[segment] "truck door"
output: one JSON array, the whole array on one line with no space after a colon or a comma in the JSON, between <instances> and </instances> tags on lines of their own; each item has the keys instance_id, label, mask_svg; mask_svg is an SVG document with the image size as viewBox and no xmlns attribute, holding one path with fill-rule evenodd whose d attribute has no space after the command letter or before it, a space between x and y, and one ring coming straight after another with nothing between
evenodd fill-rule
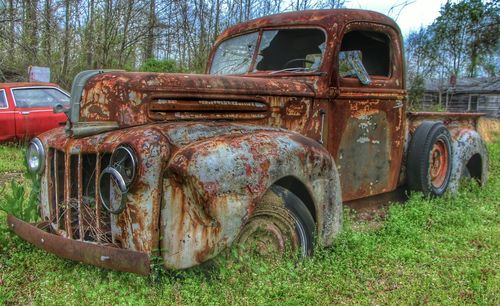
<instances>
[{"instance_id":1,"label":"truck door","mask_svg":"<svg viewBox=\"0 0 500 306\"><path fill-rule=\"evenodd\" d=\"M338 58L334 67L333 90L337 94L332 99L332 112L330 112L331 131L328 146L336 161L342 185L343 201L347 201L391 191L397 188L404 145L405 99L401 42L401 38L398 32L388 26L364 22L349 23L343 32L342 41L337 50Z\"/></svg>"},{"instance_id":2,"label":"truck door","mask_svg":"<svg viewBox=\"0 0 500 306\"><path fill-rule=\"evenodd\" d=\"M58 104L69 105L69 96L58 88L52 87L30 87L28 88L18 88L12 89L12 92L16 106L15 118L16 122L16 132L18 137L31 138L41 133L64 124L67 119L63 113L53 114L53 107Z\"/></svg>"},{"instance_id":3,"label":"truck door","mask_svg":"<svg viewBox=\"0 0 500 306\"><path fill-rule=\"evenodd\" d=\"M13 103L9 103L7 96L6 89L0 89L0 125L1 129L0 136L0 141L10 140L15 138L15 129L14 112L14 108Z\"/></svg>"}]
</instances>

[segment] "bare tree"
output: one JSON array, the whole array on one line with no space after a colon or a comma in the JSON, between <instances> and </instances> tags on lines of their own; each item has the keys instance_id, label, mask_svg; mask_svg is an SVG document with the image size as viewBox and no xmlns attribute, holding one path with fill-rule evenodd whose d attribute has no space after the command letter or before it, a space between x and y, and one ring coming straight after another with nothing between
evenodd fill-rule
<instances>
[{"instance_id":1,"label":"bare tree","mask_svg":"<svg viewBox=\"0 0 500 306\"><path fill-rule=\"evenodd\" d=\"M172 0L168 1L146 0L4 0L5 8L0 17L0 70L25 75L29 65L50 66L54 80L68 87L74 75L84 69L107 68L138 69L150 58L174 60L178 68L184 71L202 72L212 45L222 30L239 22L263 16L297 9L336 8L344 6L346 0L296 0L285 2L278 0Z\"/></svg>"}]
</instances>

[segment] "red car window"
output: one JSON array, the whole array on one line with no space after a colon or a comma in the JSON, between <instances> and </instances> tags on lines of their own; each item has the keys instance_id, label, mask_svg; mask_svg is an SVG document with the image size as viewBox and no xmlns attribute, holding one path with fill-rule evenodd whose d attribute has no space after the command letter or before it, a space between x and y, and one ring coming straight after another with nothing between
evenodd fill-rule
<instances>
[{"instance_id":1,"label":"red car window","mask_svg":"<svg viewBox=\"0 0 500 306\"><path fill-rule=\"evenodd\" d=\"M59 104L65 105L69 105L70 101L69 97L61 91L55 88L18 88L12 90L14 97L15 103L17 108L25 108L48 107L53 107Z\"/></svg>"},{"instance_id":2,"label":"red car window","mask_svg":"<svg viewBox=\"0 0 500 306\"><path fill-rule=\"evenodd\" d=\"M0 108L8 108L7 101L5 96L5 92L4 90L0 90Z\"/></svg>"}]
</instances>

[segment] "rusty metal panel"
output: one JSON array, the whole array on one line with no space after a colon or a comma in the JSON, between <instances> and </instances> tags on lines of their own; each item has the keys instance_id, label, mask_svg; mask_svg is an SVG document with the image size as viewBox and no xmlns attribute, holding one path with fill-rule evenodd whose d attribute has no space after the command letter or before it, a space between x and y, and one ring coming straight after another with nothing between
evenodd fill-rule
<instances>
[{"instance_id":1,"label":"rusty metal panel","mask_svg":"<svg viewBox=\"0 0 500 306\"><path fill-rule=\"evenodd\" d=\"M240 95L237 100L240 104L233 107L232 117L222 119L238 119L238 114L245 120L260 119L249 117L244 101L252 101L252 96L313 96L314 94L309 85L298 81L273 79L269 80L252 78L221 76L166 74L162 73L142 73L108 72L93 77L87 82L82 98L80 116L80 122L103 121L115 121L121 127L148 123L153 121L150 117L150 109L158 108L162 104L154 101L182 99L187 99L197 102L189 107L189 103L184 104L183 109L202 110L207 108L198 102L200 101L228 100L223 96ZM192 118L181 117L177 119L202 119L202 116L192 116ZM171 117L166 119L175 119Z\"/></svg>"},{"instance_id":2,"label":"rusty metal panel","mask_svg":"<svg viewBox=\"0 0 500 306\"><path fill-rule=\"evenodd\" d=\"M61 187L59 184L58 164L58 160L57 151L53 149L49 149L52 153L53 159L53 163L50 163L52 171L50 171L49 169L47 176L54 186L54 203L51 205L55 206L55 220L56 228L59 229L60 227L60 207L59 203L60 203L59 191ZM50 203L51 200L52 202L52 197L48 197L50 198L46 199L45 203ZM54 173L54 180L52 180L52 172ZM43 202L43 197L42 200Z\"/></svg>"},{"instance_id":3,"label":"rusty metal panel","mask_svg":"<svg viewBox=\"0 0 500 306\"><path fill-rule=\"evenodd\" d=\"M79 240L83 240L84 239L83 218L83 183L82 174L83 176L82 169L82 155L81 152L78 156L77 177L77 191L78 189L77 195L78 205L77 203L78 213L77 211L78 217L78 228Z\"/></svg>"},{"instance_id":4,"label":"rusty metal panel","mask_svg":"<svg viewBox=\"0 0 500 306\"><path fill-rule=\"evenodd\" d=\"M452 139L456 140L461 133L465 130L476 130L477 128L478 119L486 114L480 113L462 113L440 112L412 112L408 114L408 129L410 134L412 135L418 126L424 121L438 121L443 123L447 127L450 132Z\"/></svg>"},{"instance_id":5,"label":"rusty metal panel","mask_svg":"<svg viewBox=\"0 0 500 306\"><path fill-rule=\"evenodd\" d=\"M64 169L64 180L53 179L54 184L65 185L58 188L64 189L64 210L61 214L64 219L64 227L60 233L64 235L78 234L70 237L87 240L92 239L104 244L111 244L125 248L149 253L156 249L158 244L158 219L161 197L161 187L162 167L169 155L169 147L163 134L154 128L150 126L132 131L120 130L97 135L80 139L66 138L62 129L55 130L40 136L48 148L52 148L56 152L65 152L64 164L58 163L56 153L54 160L56 169ZM127 209L118 216L112 216L102 208L98 194L98 184L97 179L100 173L109 162L110 153L120 144L130 144L138 154L139 160L138 179L132 187L128 196ZM77 174L81 162L82 175ZM47 200L42 206L49 205ZM82 234L78 232L82 226ZM90 235L89 231L96 232Z\"/></svg>"},{"instance_id":6,"label":"rusty metal panel","mask_svg":"<svg viewBox=\"0 0 500 306\"><path fill-rule=\"evenodd\" d=\"M318 206L316 210L321 244L329 245L339 229L341 214L341 201L338 187L339 183L332 157L318 142L286 130L224 122L169 122L138 127L131 130L119 130L78 139L64 138L62 130L55 130L41 136L42 141L49 147L78 156L88 154L108 154L121 144L126 143L133 147L139 158L138 179L130 191L125 212L110 219L114 246L143 252L150 254L159 247L160 234L163 238L162 247L168 267L178 268L192 266L216 255L218 251L229 245L243 223L251 213L259 198L272 183L287 175L296 176L310 191ZM163 227L159 224L160 208ZM187 247L181 247L188 242L194 244ZM84 170L81 181L86 182ZM97 162L95 168L103 168ZM174 255L169 256L175 250Z\"/></svg>"},{"instance_id":7,"label":"rusty metal panel","mask_svg":"<svg viewBox=\"0 0 500 306\"><path fill-rule=\"evenodd\" d=\"M226 30L217 38L216 45L227 38L237 34L246 32L261 28L285 26L309 26L313 25L320 26L326 29L330 32L334 29L354 21L363 21L388 25L397 29L398 27L394 20L380 13L364 10L339 9L333 10L312 10L284 13L260 18L241 23Z\"/></svg>"},{"instance_id":8,"label":"rusty metal panel","mask_svg":"<svg viewBox=\"0 0 500 306\"><path fill-rule=\"evenodd\" d=\"M64 258L94 265L99 267L126 272L131 272L144 275L150 274L150 263L149 256L145 253L111 247L102 246L90 243L64 238L58 235L52 234L46 231L49 227L49 223L44 223L36 225L31 225L20 220L9 214L7 220L9 228L22 238L31 243L37 247Z\"/></svg>"},{"instance_id":9,"label":"rusty metal panel","mask_svg":"<svg viewBox=\"0 0 500 306\"><path fill-rule=\"evenodd\" d=\"M319 143L290 132L268 128L224 123L187 123L168 123L139 127L131 131L122 130L80 139L62 138L63 131L53 131L41 137L48 147L64 151L64 172L71 172L71 156L75 156L79 168L83 169L83 156L97 152L109 152L121 143L131 144L138 153L141 165L138 186L132 190L125 212L112 221L114 246L151 254L158 246L160 234L158 220L162 199L164 211L161 218L171 218L166 224L176 227L177 232L162 226L163 241L173 244L163 250L179 250L172 256L166 256L168 267L179 268L194 265L214 256L223 248L229 245L243 223L251 214L259 196L275 181L286 175L296 175L311 191L318 204L317 217L321 243L328 246L339 229L332 220L341 220L340 194L336 192L339 183L331 157ZM225 171L233 176L220 175L211 181L209 162L215 158L220 166L226 162ZM216 153L223 148L238 151L237 163L227 163L226 156ZM64 202L72 202L72 191L67 182L69 176L64 176ZM84 171L77 179L78 199L83 191L82 183L87 181ZM162 172L170 155L170 147L176 154L167 171ZM181 246L193 238L194 245L187 248ZM172 179L177 185L175 191L167 183ZM237 188L238 192L233 197L226 192ZM190 175L179 175L179 171L192 171ZM69 234L71 225L66 222L65 228ZM82 207L82 203L78 203L73 209Z\"/></svg>"},{"instance_id":10,"label":"rusty metal panel","mask_svg":"<svg viewBox=\"0 0 500 306\"><path fill-rule=\"evenodd\" d=\"M50 179L48 179L50 176L50 164L51 160L50 156L51 152L47 152L45 161L45 165L47 165L47 172L43 175L40 176L40 200L44 200L49 198L53 192L53 187ZM49 217L54 214L54 207L50 205L40 205L39 208L41 220L47 221L51 218Z\"/></svg>"},{"instance_id":11,"label":"rusty metal panel","mask_svg":"<svg viewBox=\"0 0 500 306\"><path fill-rule=\"evenodd\" d=\"M197 140L192 140L174 153L167 167L163 183L164 197L161 216L161 247L165 264L168 268L185 268L198 264L215 256L221 250L230 245L238 233L240 228L251 215L260 198L273 183L284 177L293 176L307 187L315 201L318 225L318 233L320 244L329 245L339 229L341 214L341 200L339 191L339 183L333 160L330 155L318 142L289 131L232 125L232 130L228 131L228 126L217 126L210 123L202 125L198 123L185 127L186 133L177 134L178 128L167 132L172 144L184 144L186 140L182 135L199 135ZM195 131L202 126L212 137L204 139ZM226 133L214 133L218 129Z\"/></svg>"},{"instance_id":12,"label":"rusty metal panel","mask_svg":"<svg viewBox=\"0 0 500 306\"><path fill-rule=\"evenodd\" d=\"M64 220L66 233L68 238L72 238L73 236L72 222L71 197L72 175L71 168L71 156L69 152L65 152L64 157L64 176L63 180L64 182L63 186L64 194Z\"/></svg>"},{"instance_id":13,"label":"rusty metal panel","mask_svg":"<svg viewBox=\"0 0 500 306\"><path fill-rule=\"evenodd\" d=\"M353 192L366 193L370 194L384 192L388 185L390 166L390 155L392 143L392 139L391 130L383 123L387 121L387 116L385 112L375 111L370 114L354 116L348 120L347 124L341 138L338 156L338 169L342 179L342 189L344 193Z\"/></svg>"},{"instance_id":14,"label":"rusty metal panel","mask_svg":"<svg viewBox=\"0 0 500 306\"><path fill-rule=\"evenodd\" d=\"M333 109L329 119L332 125L329 137L329 150L335 158L341 180L343 201L347 201L391 191L397 187L404 147L405 131L405 115L402 95L398 92L384 92L373 93L377 98L366 98L363 93L343 92L333 103Z\"/></svg>"}]
</instances>

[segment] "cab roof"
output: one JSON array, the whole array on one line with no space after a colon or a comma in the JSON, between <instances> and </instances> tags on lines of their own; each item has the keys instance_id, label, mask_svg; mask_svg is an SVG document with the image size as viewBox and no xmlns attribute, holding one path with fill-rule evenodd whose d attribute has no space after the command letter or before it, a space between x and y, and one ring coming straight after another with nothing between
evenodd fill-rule
<instances>
[{"instance_id":1,"label":"cab roof","mask_svg":"<svg viewBox=\"0 0 500 306\"><path fill-rule=\"evenodd\" d=\"M216 41L218 42L236 34L255 30L260 28L286 26L319 26L329 30L336 31L341 29L347 24L353 22L368 22L381 24L393 27L400 33L399 27L393 19L383 14L374 11L354 9L327 9L325 10L311 10L282 13L259 18L238 24L225 30Z\"/></svg>"}]
</instances>

